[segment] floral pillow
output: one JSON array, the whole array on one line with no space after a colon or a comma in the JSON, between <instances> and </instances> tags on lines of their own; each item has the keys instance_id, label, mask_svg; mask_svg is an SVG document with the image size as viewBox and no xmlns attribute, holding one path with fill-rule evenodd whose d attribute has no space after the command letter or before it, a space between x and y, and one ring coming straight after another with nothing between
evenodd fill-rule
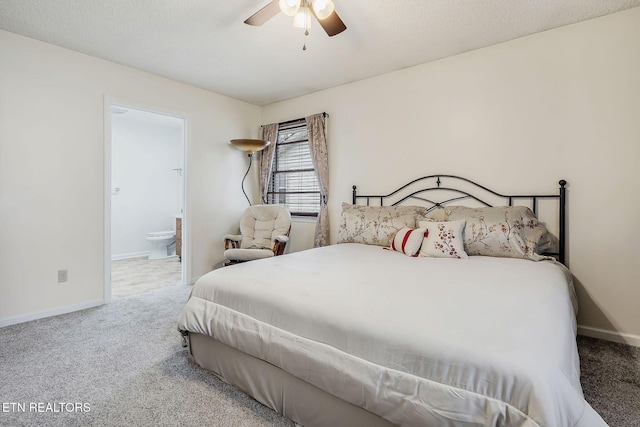
<instances>
[{"instance_id":1,"label":"floral pillow","mask_svg":"<svg viewBox=\"0 0 640 427\"><path fill-rule=\"evenodd\" d=\"M442 222L447 220L445 210L443 206L439 206L430 209L424 208L423 213L419 212L416 218L416 223L423 220L432 221L438 221Z\"/></svg>"},{"instance_id":2,"label":"floral pillow","mask_svg":"<svg viewBox=\"0 0 640 427\"><path fill-rule=\"evenodd\" d=\"M544 224L539 223L534 230L538 229L542 230L540 233L540 237L536 246L534 252L538 254L551 253L555 253L559 250L558 246L559 242L557 237L556 237L547 230ZM535 239L535 233L532 237L532 239ZM529 234L526 232L527 236Z\"/></svg>"},{"instance_id":3,"label":"floral pillow","mask_svg":"<svg viewBox=\"0 0 640 427\"><path fill-rule=\"evenodd\" d=\"M464 249L463 233L465 228L465 220L438 222L422 221L419 222L419 226L426 229L419 256L429 257L467 259L468 257Z\"/></svg>"},{"instance_id":4,"label":"floral pillow","mask_svg":"<svg viewBox=\"0 0 640 427\"><path fill-rule=\"evenodd\" d=\"M416 215L421 212L421 208L413 206L373 206L353 205L343 202L341 218L338 230L338 243L359 243L389 247L392 240L399 230L405 227L414 229L416 225Z\"/></svg>"},{"instance_id":5,"label":"floral pillow","mask_svg":"<svg viewBox=\"0 0 640 427\"><path fill-rule=\"evenodd\" d=\"M414 229L404 227L398 231L392 241L389 249L403 253L406 255L414 257L418 254L425 235L426 229L422 228Z\"/></svg>"},{"instance_id":6,"label":"floral pillow","mask_svg":"<svg viewBox=\"0 0 640 427\"><path fill-rule=\"evenodd\" d=\"M477 255L518 258L536 260L549 259L536 253L536 249L548 245L553 240L543 224L539 223L532 211L526 206L472 208L456 206L445 209L449 220L466 220L464 235L464 248L469 255Z\"/></svg>"}]
</instances>

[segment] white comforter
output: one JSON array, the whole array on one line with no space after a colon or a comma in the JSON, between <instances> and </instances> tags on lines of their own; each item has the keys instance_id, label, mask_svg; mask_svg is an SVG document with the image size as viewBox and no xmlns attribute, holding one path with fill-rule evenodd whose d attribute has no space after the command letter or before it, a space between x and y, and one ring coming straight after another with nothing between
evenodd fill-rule
<instances>
[{"instance_id":1,"label":"white comforter","mask_svg":"<svg viewBox=\"0 0 640 427\"><path fill-rule=\"evenodd\" d=\"M558 263L474 256L466 260L413 258L375 246L341 244L228 267L210 272L197 282L179 322L179 329L210 335L228 345L262 359L342 399L366 409L400 426L589 426L606 425L583 399L579 378L579 362L575 339L576 326L574 292L568 271Z\"/></svg>"}]
</instances>

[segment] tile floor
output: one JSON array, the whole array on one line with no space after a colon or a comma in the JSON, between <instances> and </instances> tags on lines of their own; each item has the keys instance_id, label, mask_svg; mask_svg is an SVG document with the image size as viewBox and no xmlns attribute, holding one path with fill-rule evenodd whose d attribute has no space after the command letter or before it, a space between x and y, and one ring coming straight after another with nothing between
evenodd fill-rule
<instances>
[{"instance_id":1,"label":"tile floor","mask_svg":"<svg viewBox=\"0 0 640 427\"><path fill-rule=\"evenodd\" d=\"M112 293L112 297L116 298L139 294L151 290L167 286L176 285L181 283L181 263L178 257L173 257L156 260L150 260L145 257L138 257L112 261L111 283Z\"/></svg>"}]
</instances>

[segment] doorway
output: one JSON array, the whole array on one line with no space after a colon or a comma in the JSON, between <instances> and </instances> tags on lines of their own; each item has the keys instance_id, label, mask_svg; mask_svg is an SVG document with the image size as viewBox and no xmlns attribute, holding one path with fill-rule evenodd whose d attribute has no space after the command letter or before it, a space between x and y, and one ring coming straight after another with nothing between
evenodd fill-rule
<instances>
[{"instance_id":1,"label":"doorway","mask_svg":"<svg viewBox=\"0 0 640 427\"><path fill-rule=\"evenodd\" d=\"M185 208L186 192L186 119L178 115L119 102L105 102L105 303L112 298L123 297L142 293L162 287L186 283L188 256L185 250L186 222Z\"/></svg>"}]
</instances>

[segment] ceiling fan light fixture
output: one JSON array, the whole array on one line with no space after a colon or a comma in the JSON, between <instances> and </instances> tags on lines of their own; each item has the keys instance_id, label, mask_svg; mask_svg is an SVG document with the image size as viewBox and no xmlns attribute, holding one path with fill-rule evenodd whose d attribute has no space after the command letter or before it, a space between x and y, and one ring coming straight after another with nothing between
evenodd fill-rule
<instances>
[{"instance_id":1,"label":"ceiling fan light fixture","mask_svg":"<svg viewBox=\"0 0 640 427\"><path fill-rule=\"evenodd\" d=\"M321 20L325 19L331 15L335 11L335 6L332 0L312 0L312 6L317 18Z\"/></svg>"},{"instance_id":2,"label":"ceiling fan light fixture","mask_svg":"<svg viewBox=\"0 0 640 427\"><path fill-rule=\"evenodd\" d=\"M301 6L298 11L294 17L293 26L297 28L303 28L307 29L311 27L311 11L305 6Z\"/></svg>"},{"instance_id":3,"label":"ceiling fan light fixture","mask_svg":"<svg viewBox=\"0 0 640 427\"><path fill-rule=\"evenodd\" d=\"M301 0L279 0L279 5L280 9L285 15L290 16L294 16L298 13L301 4Z\"/></svg>"}]
</instances>

